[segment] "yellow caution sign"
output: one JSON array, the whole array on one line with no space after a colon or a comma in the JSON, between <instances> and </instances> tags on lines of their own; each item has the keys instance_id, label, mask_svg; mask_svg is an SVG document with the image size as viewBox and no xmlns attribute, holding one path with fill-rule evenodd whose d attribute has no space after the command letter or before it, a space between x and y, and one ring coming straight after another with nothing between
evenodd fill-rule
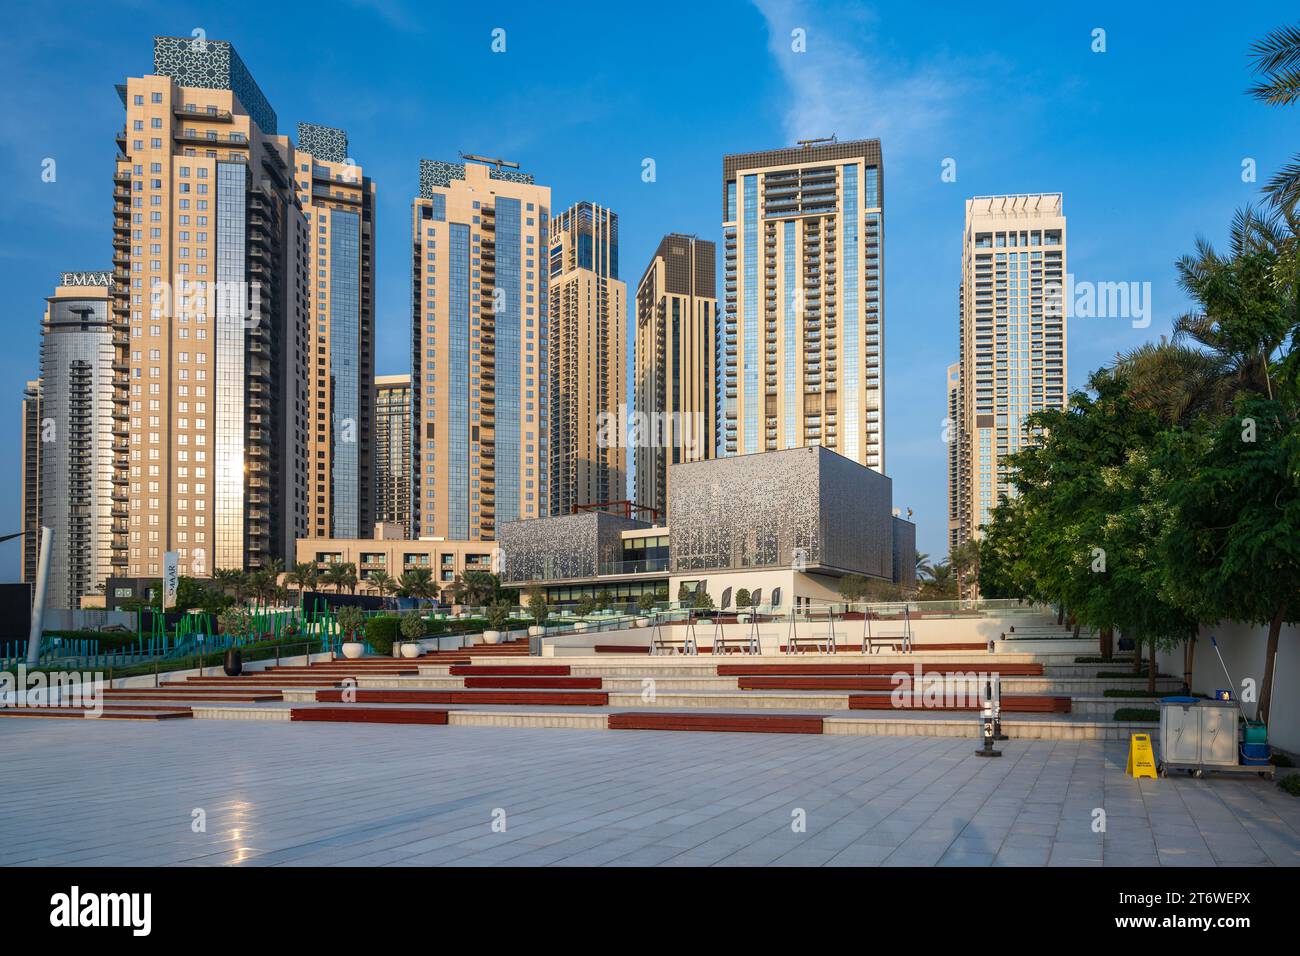
<instances>
[{"instance_id":1,"label":"yellow caution sign","mask_svg":"<svg viewBox=\"0 0 1300 956\"><path fill-rule=\"evenodd\" d=\"M1136 778L1148 777L1156 780L1157 776L1150 736L1146 734L1132 734L1126 769L1126 773Z\"/></svg>"}]
</instances>

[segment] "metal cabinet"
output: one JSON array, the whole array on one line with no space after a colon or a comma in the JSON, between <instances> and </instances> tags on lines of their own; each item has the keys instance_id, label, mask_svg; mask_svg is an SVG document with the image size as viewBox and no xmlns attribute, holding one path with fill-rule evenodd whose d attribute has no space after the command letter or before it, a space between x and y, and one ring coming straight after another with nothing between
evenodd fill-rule
<instances>
[{"instance_id":1,"label":"metal cabinet","mask_svg":"<svg viewBox=\"0 0 1300 956\"><path fill-rule=\"evenodd\" d=\"M1234 766L1238 764L1238 711L1235 703L1212 700L1207 700L1198 705L1200 716L1201 764L1207 766Z\"/></svg>"},{"instance_id":2,"label":"metal cabinet","mask_svg":"<svg viewBox=\"0 0 1300 956\"><path fill-rule=\"evenodd\" d=\"M1162 767L1169 769L1185 769L1199 773L1203 769L1237 768L1238 764L1238 724L1239 712L1235 701L1166 699L1160 702L1160 735Z\"/></svg>"},{"instance_id":3,"label":"metal cabinet","mask_svg":"<svg viewBox=\"0 0 1300 956\"><path fill-rule=\"evenodd\" d=\"M1166 764L1199 764L1201 760L1201 728L1200 711L1198 703L1162 701L1160 712L1160 741L1162 761Z\"/></svg>"}]
</instances>

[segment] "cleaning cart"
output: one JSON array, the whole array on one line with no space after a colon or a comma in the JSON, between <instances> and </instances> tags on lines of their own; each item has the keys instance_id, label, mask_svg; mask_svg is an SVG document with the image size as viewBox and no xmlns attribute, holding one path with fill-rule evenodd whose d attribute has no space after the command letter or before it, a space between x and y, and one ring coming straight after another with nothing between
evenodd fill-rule
<instances>
[{"instance_id":1,"label":"cleaning cart","mask_svg":"<svg viewBox=\"0 0 1300 956\"><path fill-rule=\"evenodd\" d=\"M1210 771L1220 773L1253 773L1271 780L1276 772L1270 761L1265 726L1260 722L1247 719L1233 693L1225 688L1209 699L1174 696L1160 699L1161 777L1166 776L1169 770L1183 770L1199 777ZM1232 681L1215 640L1212 636L1211 641L1231 687Z\"/></svg>"}]
</instances>

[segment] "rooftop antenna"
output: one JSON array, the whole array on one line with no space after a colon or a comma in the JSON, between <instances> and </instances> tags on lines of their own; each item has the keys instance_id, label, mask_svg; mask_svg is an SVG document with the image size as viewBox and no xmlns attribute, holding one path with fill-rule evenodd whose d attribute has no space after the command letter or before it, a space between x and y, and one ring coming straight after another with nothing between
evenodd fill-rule
<instances>
[{"instance_id":1,"label":"rooftop antenna","mask_svg":"<svg viewBox=\"0 0 1300 956\"><path fill-rule=\"evenodd\" d=\"M459 152L460 157L465 160L479 162L495 166L499 173L503 167L508 167L514 169L519 169L520 167L518 163L499 158L489 157L461 152Z\"/></svg>"},{"instance_id":2,"label":"rooftop antenna","mask_svg":"<svg viewBox=\"0 0 1300 956\"><path fill-rule=\"evenodd\" d=\"M837 138L836 133L826 137L797 140L796 145L804 148L821 143L833 143L837 142Z\"/></svg>"}]
</instances>

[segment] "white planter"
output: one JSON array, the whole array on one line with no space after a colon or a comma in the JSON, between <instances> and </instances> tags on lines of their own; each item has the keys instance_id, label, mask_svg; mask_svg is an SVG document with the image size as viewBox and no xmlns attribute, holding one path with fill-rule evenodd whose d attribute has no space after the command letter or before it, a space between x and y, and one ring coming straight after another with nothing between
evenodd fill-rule
<instances>
[{"instance_id":1,"label":"white planter","mask_svg":"<svg viewBox=\"0 0 1300 956\"><path fill-rule=\"evenodd\" d=\"M422 649L418 643L410 642L401 645L401 654L403 658L410 659L414 659L420 656Z\"/></svg>"},{"instance_id":2,"label":"white planter","mask_svg":"<svg viewBox=\"0 0 1300 956\"><path fill-rule=\"evenodd\" d=\"M545 632L545 627L533 625L528 627L528 636L543 636Z\"/></svg>"},{"instance_id":3,"label":"white planter","mask_svg":"<svg viewBox=\"0 0 1300 956\"><path fill-rule=\"evenodd\" d=\"M639 628L645 628L650 626L651 622L649 618L643 617L637 617L634 625Z\"/></svg>"},{"instance_id":4,"label":"white planter","mask_svg":"<svg viewBox=\"0 0 1300 956\"><path fill-rule=\"evenodd\" d=\"M494 630L485 630L483 633L483 639L485 644L498 644L502 638L501 632Z\"/></svg>"},{"instance_id":5,"label":"white planter","mask_svg":"<svg viewBox=\"0 0 1300 956\"><path fill-rule=\"evenodd\" d=\"M364 644L360 642L344 642L341 646L341 651L344 657L348 659L358 659L362 657L364 653Z\"/></svg>"}]
</instances>

